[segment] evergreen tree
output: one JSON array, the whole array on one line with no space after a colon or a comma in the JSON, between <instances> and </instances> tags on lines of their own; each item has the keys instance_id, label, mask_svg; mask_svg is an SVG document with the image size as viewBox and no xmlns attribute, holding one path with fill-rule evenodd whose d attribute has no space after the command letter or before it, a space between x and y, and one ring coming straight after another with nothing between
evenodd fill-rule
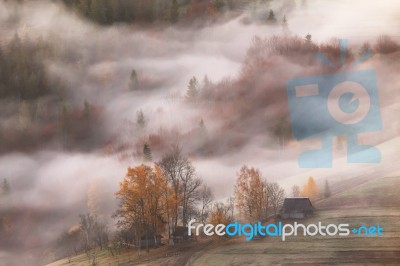
<instances>
[{"instance_id":1,"label":"evergreen tree","mask_svg":"<svg viewBox=\"0 0 400 266\"><path fill-rule=\"evenodd\" d=\"M140 110L137 112L136 123L140 128L144 128L146 124L146 122L144 114L142 110Z\"/></svg>"},{"instance_id":2,"label":"evergreen tree","mask_svg":"<svg viewBox=\"0 0 400 266\"><path fill-rule=\"evenodd\" d=\"M89 102L85 100L84 103L84 111L83 109L84 116L88 118L90 115L90 106Z\"/></svg>"},{"instance_id":3,"label":"evergreen tree","mask_svg":"<svg viewBox=\"0 0 400 266\"><path fill-rule=\"evenodd\" d=\"M205 124L203 119L201 119L201 121L199 123L199 128L204 129L205 128Z\"/></svg>"},{"instance_id":4,"label":"evergreen tree","mask_svg":"<svg viewBox=\"0 0 400 266\"><path fill-rule=\"evenodd\" d=\"M90 11L91 13L90 14L93 20L94 20L101 24L106 24L107 22L107 11L106 2L103 0L92 0L91 2Z\"/></svg>"},{"instance_id":5,"label":"evergreen tree","mask_svg":"<svg viewBox=\"0 0 400 266\"><path fill-rule=\"evenodd\" d=\"M138 77L137 73L135 69L133 69L130 76L129 86L130 90L137 90L139 86L138 87L139 82L138 81Z\"/></svg>"},{"instance_id":6,"label":"evergreen tree","mask_svg":"<svg viewBox=\"0 0 400 266\"><path fill-rule=\"evenodd\" d=\"M288 22L286 16L287 15L284 15L282 23L282 26L283 34L287 35L291 33L290 32Z\"/></svg>"},{"instance_id":7,"label":"evergreen tree","mask_svg":"<svg viewBox=\"0 0 400 266\"><path fill-rule=\"evenodd\" d=\"M219 10L218 11L224 10L223 9L225 6L225 2L222 0L215 0L214 3L215 7Z\"/></svg>"},{"instance_id":8,"label":"evergreen tree","mask_svg":"<svg viewBox=\"0 0 400 266\"><path fill-rule=\"evenodd\" d=\"M199 94L199 88L198 90L199 85L197 80L196 77L192 77L189 82L187 91L186 96L189 100L193 100L197 98Z\"/></svg>"},{"instance_id":9,"label":"evergreen tree","mask_svg":"<svg viewBox=\"0 0 400 266\"><path fill-rule=\"evenodd\" d=\"M205 75L203 79L203 84L202 88L204 89L208 89L211 85L212 84L207 75Z\"/></svg>"},{"instance_id":10,"label":"evergreen tree","mask_svg":"<svg viewBox=\"0 0 400 266\"><path fill-rule=\"evenodd\" d=\"M152 155L150 147L146 142L143 147L143 152L144 160L148 162L151 162L152 160Z\"/></svg>"},{"instance_id":11,"label":"evergreen tree","mask_svg":"<svg viewBox=\"0 0 400 266\"><path fill-rule=\"evenodd\" d=\"M68 139L70 122L68 109L66 105L65 104L62 106L61 115L61 128L62 140L64 148L67 148L67 143Z\"/></svg>"},{"instance_id":12,"label":"evergreen tree","mask_svg":"<svg viewBox=\"0 0 400 266\"><path fill-rule=\"evenodd\" d=\"M274 13L272 9L271 9L268 16L267 21L269 23L276 23L277 21L277 20Z\"/></svg>"},{"instance_id":13,"label":"evergreen tree","mask_svg":"<svg viewBox=\"0 0 400 266\"><path fill-rule=\"evenodd\" d=\"M172 23L174 23L178 22L179 18L179 7L177 1L178 0L173 0L170 12L170 18Z\"/></svg>"},{"instance_id":14,"label":"evergreen tree","mask_svg":"<svg viewBox=\"0 0 400 266\"><path fill-rule=\"evenodd\" d=\"M312 42L312 35L311 34L307 34L305 38L306 43L311 44Z\"/></svg>"},{"instance_id":15,"label":"evergreen tree","mask_svg":"<svg viewBox=\"0 0 400 266\"><path fill-rule=\"evenodd\" d=\"M324 198L329 198L331 195L330 187L328 181L328 180L325 181L324 194Z\"/></svg>"},{"instance_id":16,"label":"evergreen tree","mask_svg":"<svg viewBox=\"0 0 400 266\"><path fill-rule=\"evenodd\" d=\"M287 15L284 15L283 20L282 22L283 26L288 26L288 22L286 16Z\"/></svg>"},{"instance_id":17,"label":"evergreen tree","mask_svg":"<svg viewBox=\"0 0 400 266\"><path fill-rule=\"evenodd\" d=\"M1 190L2 195L8 195L10 193L10 189L11 191L10 185L7 179L3 179L3 182L1 187L2 191Z\"/></svg>"}]
</instances>

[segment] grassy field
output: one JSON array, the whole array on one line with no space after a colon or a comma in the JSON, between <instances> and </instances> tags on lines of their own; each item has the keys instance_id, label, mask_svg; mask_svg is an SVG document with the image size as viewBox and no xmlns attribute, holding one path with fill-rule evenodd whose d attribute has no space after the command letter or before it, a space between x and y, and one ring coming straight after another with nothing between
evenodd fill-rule
<instances>
[{"instance_id":1,"label":"grassy field","mask_svg":"<svg viewBox=\"0 0 400 266\"><path fill-rule=\"evenodd\" d=\"M352 235L344 237L290 237L283 243L279 238L271 237L262 240L237 243L213 249L203 255L191 260L189 265L292 265L296 264L301 265L335 264L342 265L352 264L367 265L386 265L391 264L400 265L400 177L387 177L373 180L348 190L316 204L317 210L316 215L304 223L314 223L320 221L324 223L348 223L352 226L368 225L368 226L380 224L384 229L384 235L380 237L369 237Z\"/></svg>"},{"instance_id":2,"label":"grassy field","mask_svg":"<svg viewBox=\"0 0 400 266\"><path fill-rule=\"evenodd\" d=\"M178 245L173 248L164 247L153 250L148 254L144 252L140 259L132 250L113 257L106 251L97 251L97 265L219 265L228 265L232 266L247 265L316 265L321 264L356 265L396 265L400 264L400 177L386 177L372 180L348 189L316 204L317 211L313 217L301 222L308 223L315 223L320 221L324 224L335 223L348 223L352 226L368 225L379 225L384 228L384 235L380 237L371 237L351 235L344 237L288 237L284 243L279 237L269 237L259 240L246 241L242 238L238 238L227 241L218 241L204 240L185 245ZM85 254L72 258L70 262L66 259L50 264L52 266L69 265L88 265L88 257Z\"/></svg>"}]
</instances>

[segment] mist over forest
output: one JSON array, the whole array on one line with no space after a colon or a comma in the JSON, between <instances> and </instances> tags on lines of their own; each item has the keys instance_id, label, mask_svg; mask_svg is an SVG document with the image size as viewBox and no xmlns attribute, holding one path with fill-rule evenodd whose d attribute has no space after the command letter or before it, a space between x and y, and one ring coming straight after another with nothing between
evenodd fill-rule
<instances>
[{"instance_id":1,"label":"mist over forest","mask_svg":"<svg viewBox=\"0 0 400 266\"><path fill-rule=\"evenodd\" d=\"M215 201L226 202L234 193L235 181L244 164L258 168L267 182L277 182L289 196L292 185L302 186L311 174L321 186L326 179L333 183L351 170L356 175L371 171L382 173L392 170L393 156L398 154L392 147L400 131L398 121L399 107L400 11L398 0L378 1L366 4L362 1L287 0L283 1L200 0L156 1L101 0L81 1L4 1L0 2L0 179L2 191L0 198L0 264L9 265L41 265L69 255L66 251L59 248L60 240L90 213L95 212L101 226L107 227L108 238L112 239L119 232L116 212L120 203L115 194L129 169L144 163L166 167L169 156L177 156L193 173L193 180L198 180L212 192ZM377 72L383 132L363 134L360 141L381 147L382 165L362 168L358 165L344 165L345 152L340 137L334 140L334 166L331 172L298 168L297 156L308 147L318 146L318 139L300 143L292 137L286 93L286 81L292 78L333 73L332 69L316 60L315 55L319 51L335 63L340 64L339 39L348 39L349 47L344 68L354 70L373 69ZM350 66L368 49L374 54L371 58L355 67ZM197 207L198 201L187 209Z\"/></svg>"}]
</instances>

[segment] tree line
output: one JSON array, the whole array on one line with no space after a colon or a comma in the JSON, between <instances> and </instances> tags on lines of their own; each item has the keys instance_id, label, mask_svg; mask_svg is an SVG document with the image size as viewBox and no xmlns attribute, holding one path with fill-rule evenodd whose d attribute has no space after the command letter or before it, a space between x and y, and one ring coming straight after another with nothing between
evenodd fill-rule
<instances>
[{"instance_id":1,"label":"tree line","mask_svg":"<svg viewBox=\"0 0 400 266\"><path fill-rule=\"evenodd\" d=\"M113 256L119 254L122 249L136 247L140 253L143 246L149 252L151 240L160 235L173 241L177 228L186 226L190 220L194 219L201 223L222 224L226 225L237 220L254 223L259 221L263 222L278 217L286 195L285 191L277 182L268 182L260 170L254 167L243 165L236 174L236 178L233 194L224 201L216 201L211 188L204 183L197 173L189 157L185 155L179 146L175 145L157 162L153 162L150 145L145 144L143 148L143 163L128 168L126 175L120 183L119 189L115 194L119 204L113 217L116 221L118 230L112 234L109 230L107 221L99 219L95 211L91 209L87 214L79 216L80 222L69 229L60 237L59 244L69 256L85 250L89 260L95 260L90 254L94 247L107 248ZM292 186L292 196L297 197L302 196L310 198L313 202L321 198L318 187L312 176L301 189L297 186ZM326 180L324 195L325 199L331 195L329 184Z\"/></svg>"},{"instance_id":2,"label":"tree line","mask_svg":"<svg viewBox=\"0 0 400 266\"><path fill-rule=\"evenodd\" d=\"M176 23L182 19L189 19L207 16L211 16L224 11L236 9L240 4L241 0L170 0L166 1L148 0L137 0L135 1L129 0L61 0L67 7L75 11L82 16L102 25L109 25L115 23L132 23L136 22L145 23L150 23L156 21L164 21L172 23Z\"/></svg>"}]
</instances>

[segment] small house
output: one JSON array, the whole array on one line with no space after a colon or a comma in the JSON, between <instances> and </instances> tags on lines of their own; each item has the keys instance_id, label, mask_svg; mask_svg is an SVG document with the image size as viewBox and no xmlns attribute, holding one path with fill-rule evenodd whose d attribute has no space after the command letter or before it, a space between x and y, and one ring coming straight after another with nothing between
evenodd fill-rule
<instances>
[{"instance_id":1,"label":"small house","mask_svg":"<svg viewBox=\"0 0 400 266\"><path fill-rule=\"evenodd\" d=\"M161 246L162 242L161 244L162 237L161 235L157 235L152 233L149 233L146 238L146 235L143 235L140 240L140 247L143 248L149 247L150 248L157 247ZM139 242L137 239L136 241L136 245L138 248L139 244Z\"/></svg>"},{"instance_id":2,"label":"small house","mask_svg":"<svg viewBox=\"0 0 400 266\"><path fill-rule=\"evenodd\" d=\"M308 197L295 197L291 198L285 198L282 208L279 210L278 217L282 218L283 219L302 219L313 215L314 209L313 205Z\"/></svg>"},{"instance_id":3,"label":"small house","mask_svg":"<svg viewBox=\"0 0 400 266\"><path fill-rule=\"evenodd\" d=\"M184 226L177 226L174 231L172 235L174 243L178 243L185 242L191 239L191 238L188 233L188 227Z\"/></svg>"}]
</instances>

